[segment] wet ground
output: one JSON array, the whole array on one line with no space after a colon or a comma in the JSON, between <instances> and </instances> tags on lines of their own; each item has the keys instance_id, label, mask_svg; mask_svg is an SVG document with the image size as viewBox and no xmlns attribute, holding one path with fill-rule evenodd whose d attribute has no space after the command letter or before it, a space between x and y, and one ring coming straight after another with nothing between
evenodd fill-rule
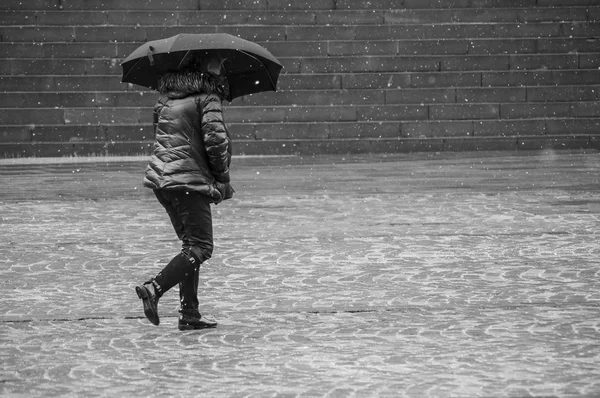
<instances>
[{"instance_id":1,"label":"wet ground","mask_svg":"<svg viewBox=\"0 0 600 398\"><path fill-rule=\"evenodd\" d=\"M234 199L214 207L216 246L213 258L203 266L200 283L201 311L219 321L218 329L182 332L177 329L177 289L160 299L161 326L155 327L145 319L133 286L155 274L179 249L164 210L141 184L146 159L72 159L61 162L0 160L0 358L0 395L14 397L80 396L340 397L600 397L600 155L596 152L561 152L505 152L309 158L289 157L234 158L233 183L238 193Z\"/></svg>"}]
</instances>

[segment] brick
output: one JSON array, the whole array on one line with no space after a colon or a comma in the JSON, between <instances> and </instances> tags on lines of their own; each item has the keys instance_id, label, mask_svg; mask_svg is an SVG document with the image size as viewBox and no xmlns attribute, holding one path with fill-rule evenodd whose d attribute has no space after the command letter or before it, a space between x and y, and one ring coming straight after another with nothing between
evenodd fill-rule
<instances>
[{"instance_id":1,"label":"brick","mask_svg":"<svg viewBox=\"0 0 600 398\"><path fill-rule=\"evenodd\" d=\"M401 134L399 122L378 121L374 122L361 122L357 123L353 122L343 123L328 123L330 133L328 138L335 139L346 139L353 138L357 139L372 138L395 138L400 137Z\"/></svg>"},{"instance_id":2,"label":"brick","mask_svg":"<svg viewBox=\"0 0 600 398\"><path fill-rule=\"evenodd\" d=\"M251 1L237 0L199 0L199 10L224 10L228 11L233 10L246 10L267 9L268 0L255 0Z\"/></svg>"},{"instance_id":3,"label":"brick","mask_svg":"<svg viewBox=\"0 0 600 398\"><path fill-rule=\"evenodd\" d=\"M500 114L503 119L517 119L540 118L562 118L570 116L570 108L568 103L533 104L529 103L511 104L500 104Z\"/></svg>"},{"instance_id":4,"label":"brick","mask_svg":"<svg viewBox=\"0 0 600 398\"><path fill-rule=\"evenodd\" d=\"M573 21L586 21L588 12L586 8L577 8L573 7L563 8L554 8L539 7L534 8L518 10L518 20L521 22L550 22Z\"/></svg>"},{"instance_id":5,"label":"brick","mask_svg":"<svg viewBox=\"0 0 600 398\"><path fill-rule=\"evenodd\" d=\"M491 56L479 55L472 55L468 56L448 56L441 58L441 71L463 71L508 70L510 66L510 55L495 55Z\"/></svg>"},{"instance_id":6,"label":"brick","mask_svg":"<svg viewBox=\"0 0 600 398\"><path fill-rule=\"evenodd\" d=\"M267 107L263 106L253 107L247 106L243 107L233 106L228 106L225 111L225 117L228 122L237 123L247 122L251 123L280 122L284 121L286 117L286 108L282 107Z\"/></svg>"},{"instance_id":7,"label":"brick","mask_svg":"<svg viewBox=\"0 0 600 398\"><path fill-rule=\"evenodd\" d=\"M85 10L77 11L68 11L63 10L59 11L40 11L36 12L37 25L48 25L55 26L66 25L71 26L84 25L88 26L99 25L104 25L110 21L110 17L116 15L121 15L126 13L118 13L102 11L89 11Z\"/></svg>"},{"instance_id":8,"label":"brick","mask_svg":"<svg viewBox=\"0 0 600 398\"><path fill-rule=\"evenodd\" d=\"M421 105L408 105L404 106L394 105L379 105L375 106L365 106L357 107L358 116L358 120L363 121L390 121L413 120L426 120L429 114L429 110L427 106Z\"/></svg>"},{"instance_id":9,"label":"brick","mask_svg":"<svg viewBox=\"0 0 600 398\"><path fill-rule=\"evenodd\" d=\"M419 71L432 71L439 70L439 59L436 57L427 57L389 56L385 57L366 56L362 57L332 57L322 60L320 66L318 61L310 66L318 65L318 69L306 68L308 64L309 60L304 60L302 64L302 70L304 73L309 72L335 72L339 73L362 72L396 72Z\"/></svg>"},{"instance_id":10,"label":"brick","mask_svg":"<svg viewBox=\"0 0 600 398\"><path fill-rule=\"evenodd\" d=\"M120 77L112 75L104 76L97 76L90 75L86 76L56 76L50 77L53 82L53 89L59 91L121 91L125 86L120 81Z\"/></svg>"},{"instance_id":11,"label":"brick","mask_svg":"<svg viewBox=\"0 0 600 398\"><path fill-rule=\"evenodd\" d=\"M60 125L58 126L35 126L32 130L32 140L35 142L62 142L66 141L71 142L96 141L106 141L106 135L103 126L73 125Z\"/></svg>"},{"instance_id":12,"label":"brick","mask_svg":"<svg viewBox=\"0 0 600 398\"><path fill-rule=\"evenodd\" d=\"M360 74L348 73L346 74L340 74L343 89L366 89L374 87L388 88L409 88L411 85L411 73L362 73Z\"/></svg>"},{"instance_id":13,"label":"brick","mask_svg":"<svg viewBox=\"0 0 600 398\"><path fill-rule=\"evenodd\" d=\"M114 59L93 59L81 60L81 64L83 65L84 69L84 74L89 75L112 75L119 76L122 74L122 68L120 64L121 59L112 58ZM60 74L69 74L64 72ZM74 65L79 66L79 63ZM120 77L116 77L119 79L120 81Z\"/></svg>"},{"instance_id":14,"label":"brick","mask_svg":"<svg viewBox=\"0 0 600 398\"><path fill-rule=\"evenodd\" d=\"M500 115L500 107L496 104L464 104L456 105L445 104L441 105L429 105L429 116L431 120L463 120L470 119L474 120L483 119L497 119Z\"/></svg>"},{"instance_id":15,"label":"brick","mask_svg":"<svg viewBox=\"0 0 600 398\"><path fill-rule=\"evenodd\" d=\"M329 138L330 133L329 128L329 124L325 123L262 123L253 125L253 138L258 140L287 139L324 139Z\"/></svg>"},{"instance_id":16,"label":"brick","mask_svg":"<svg viewBox=\"0 0 600 398\"><path fill-rule=\"evenodd\" d=\"M527 95L528 91L524 88L516 87L511 87L507 88L503 87L496 87L492 88L483 87L479 88L456 88L456 102L475 103L487 103L510 102L525 102L527 99Z\"/></svg>"},{"instance_id":17,"label":"brick","mask_svg":"<svg viewBox=\"0 0 600 398\"><path fill-rule=\"evenodd\" d=\"M171 26L178 25L179 19L184 18L196 19L199 25L203 14L197 11L174 12L172 11L132 11L128 10L123 12L107 12L107 24L120 26L125 25L133 27L139 26L143 27L148 25L155 26Z\"/></svg>"},{"instance_id":18,"label":"brick","mask_svg":"<svg viewBox=\"0 0 600 398\"><path fill-rule=\"evenodd\" d=\"M431 39L429 40L446 39L460 39L484 37L495 37L495 29L493 24L433 24L429 25L389 25L389 32L384 33L382 28L375 30L371 27L370 31L367 27L357 27L357 38L362 39L367 39L375 33L382 33L386 35L391 39L406 40L410 39L414 40Z\"/></svg>"},{"instance_id":19,"label":"brick","mask_svg":"<svg viewBox=\"0 0 600 398\"><path fill-rule=\"evenodd\" d=\"M384 102L384 94L382 90L299 90L283 92L279 92L273 95L259 97L255 95L244 97L243 101L244 105L296 105L300 106L309 105L349 105L376 104Z\"/></svg>"},{"instance_id":20,"label":"brick","mask_svg":"<svg viewBox=\"0 0 600 398\"><path fill-rule=\"evenodd\" d=\"M288 57L277 57L280 62L283 66L284 73L295 73L297 74L302 72L304 61L305 58L297 57L292 58ZM325 72L325 69L320 71L311 71L311 73L316 73Z\"/></svg>"},{"instance_id":21,"label":"brick","mask_svg":"<svg viewBox=\"0 0 600 398\"><path fill-rule=\"evenodd\" d=\"M453 138L444 138L444 151L453 152L480 151L513 151L517 149L517 142L515 138L493 137L480 137L460 138L457 137Z\"/></svg>"},{"instance_id":22,"label":"brick","mask_svg":"<svg viewBox=\"0 0 600 398\"><path fill-rule=\"evenodd\" d=\"M468 53L469 43L463 40L447 40L442 39L438 40L400 40L397 44L397 53L401 55L459 55Z\"/></svg>"},{"instance_id":23,"label":"brick","mask_svg":"<svg viewBox=\"0 0 600 398\"><path fill-rule=\"evenodd\" d=\"M573 117L600 117L600 102L590 102L584 103L572 103L570 106L570 115Z\"/></svg>"},{"instance_id":24,"label":"brick","mask_svg":"<svg viewBox=\"0 0 600 398\"><path fill-rule=\"evenodd\" d=\"M242 97L241 100L241 105L245 106L267 106L292 105L314 105L314 98L309 97L313 91L303 90L292 90L284 91L280 90L275 93L259 93ZM235 105L240 105L238 101Z\"/></svg>"},{"instance_id":25,"label":"brick","mask_svg":"<svg viewBox=\"0 0 600 398\"><path fill-rule=\"evenodd\" d=\"M91 2L87 0L61 0L61 9L68 10L153 10L194 10L198 9L198 0L180 0L176 1L150 0L144 1L143 4L136 0L103 0L100 2Z\"/></svg>"},{"instance_id":26,"label":"brick","mask_svg":"<svg viewBox=\"0 0 600 398\"><path fill-rule=\"evenodd\" d=\"M294 107L285 109L285 121L298 122L307 122L305 121L313 122L336 121L353 121L357 120L357 111L355 106L317 106L315 107Z\"/></svg>"},{"instance_id":27,"label":"brick","mask_svg":"<svg viewBox=\"0 0 600 398\"><path fill-rule=\"evenodd\" d=\"M593 54L580 54L578 58L578 65L579 69L599 69L600 67L600 53L597 53Z\"/></svg>"},{"instance_id":28,"label":"brick","mask_svg":"<svg viewBox=\"0 0 600 398\"><path fill-rule=\"evenodd\" d=\"M336 0L336 8L341 10L354 9L354 10L361 9L388 9L399 8L398 0Z\"/></svg>"},{"instance_id":29,"label":"brick","mask_svg":"<svg viewBox=\"0 0 600 398\"><path fill-rule=\"evenodd\" d=\"M336 0L298 0L294 1L286 0L267 0L268 8L272 10L331 10L336 8Z\"/></svg>"},{"instance_id":30,"label":"brick","mask_svg":"<svg viewBox=\"0 0 600 398\"><path fill-rule=\"evenodd\" d=\"M472 54L483 54L487 55L494 54L530 54L538 52L537 42L539 41L535 39L506 39L502 40L492 39L474 39L465 44L467 48L465 53Z\"/></svg>"},{"instance_id":31,"label":"brick","mask_svg":"<svg viewBox=\"0 0 600 398\"><path fill-rule=\"evenodd\" d=\"M285 41L286 39L286 31L287 27L283 26L216 26L216 33L227 33L244 38L244 39L256 42Z\"/></svg>"},{"instance_id":32,"label":"brick","mask_svg":"<svg viewBox=\"0 0 600 398\"><path fill-rule=\"evenodd\" d=\"M554 102L577 101L596 101L598 98L598 94L599 86L565 86L559 87L553 86L555 87L527 87L527 101L532 102Z\"/></svg>"},{"instance_id":33,"label":"brick","mask_svg":"<svg viewBox=\"0 0 600 398\"><path fill-rule=\"evenodd\" d=\"M411 87L416 88L437 87L441 88L448 87L459 87L463 86L472 87L477 87L482 85L482 72L445 72L423 73L417 73L410 73L410 83Z\"/></svg>"},{"instance_id":34,"label":"brick","mask_svg":"<svg viewBox=\"0 0 600 398\"><path fill-rule=\"evenodd\" d=\"M328 40L354 40L356 37L356 28L353 26L286 26L283 40L294 41Z\"/></svg>"},{"instance_id":35,"label":"brick","mask_svg":"<svg viewBox=\"0 0 600 398\"><path fill-rule=\"evenodd\" d=\"M473 125L473 135L478 136L510 136L533 135L542 135L546 133L546 124L544 119L538 119L534 120L494 120L476 121Z\"/></svg>"},{"instance_id":36,"label":"brick","mask_svg":"<svg viewBox=\"0 0 600 398\"><path fill-rule=\"evenodd\" d=\"M115 42L116 48L116 54L115 58L119 59L119 64L120 66L120 62L140 46L142 43Z\"/></svg>"},{"instance_id":37,"label":"brick","mask_svg":"<svg viewBox=\"0 0 600 398\"><path fill-rule=\"evenodd\" d=\"M545 120L546 134L551 135L560 135L571 134L575 135L588 134L600 134L600 118L586 118L584 119L549 119Z\"/></svg>"},{"instance_id":38,"label":"brick","mask_svg":"<svg viewBox=\"0 0 600 398\"><path fill-rule=\"evenodd\" d=\"M550 149L554 150L581 149L585 149L589 148L589 137L578 137L524 137L518 138L517 146L519 150L546 150Z\"/></svg>"},{"instance_id":39,"label":"brick","mask_svg":"<svg viewBox=\"0 0 600 398\"><path fill-rule=\"evenodd\" d=\"M561 28L559 24L545 23L517 23L515 24L495 24L493 34L495 34L490 37L514 38L531 38L554 37L561 36Z\"/></svg>"},{"instance_id":40,"label":"brick","mask_svg":"<svg viewBox=\"0 0 600 398\"><path fill-rule=\"evenodd\" d=\"M178 24L183 25L197 25L201 24L208 25L242 25L246 24L255 25L315 25L316 16L314 12L298 11L276 11L260 10L238 11L227 10L227 11L204 11L184 12L178 13Z\"/></svg>"},{"instance_id":41,"label":"brick","mask_svg":"<svg viewBox=\"0 0 600 398\"><path fill-rule=\"evenodd\" d=\"M41 47L43 51L42 57L47 58L109 58L117 56L117 47L116 43L46 43Z\"/></svg>"},{"instance_id":42,"label":"brick","mask_svg":"<svg viewBox=\"0 0 600 398\"><path fill-rule=\"evenodd\" d=\"M553 84L554 80L552 76L553 71L545 70L547 71L527 71L489 72L486 71L482 72L482 86L526 86L549 85Z\"/></svg>"},{"instance_id":43,"label":"brick","mask_svg":"<svg viewBox=\"0 0 600 398\"><path fill-rule=\"evenodd\" d=\"M43 59L12 59L9 61L10 65L10 73L14 75L36 75L45 74L52 75L57 74L82 75L86 73L86 65L82 60L48 59ZM3 64L1 61L0 65Z\"/></svg>"},{"instance_id":44,"label":"brick","mask_svg":"<svg viewBox=\"0 0 600 398\"><path fill-rule=\"evenodd\" d=\"M0 62L0 75L10 75L12 74L11 65L13 60L5 60L2 62Z\"/></svg>"},{"instance_id":45,"label":"brick","mask_svg":"<svg viewBox=\"0 0 600 398\"><path fill-rule=\"evenodd\" d=\"M74 28L74 42L98 42L131 41L142 42L146 41L146 29L144 28L133 26L122 27L118 26L94 27L80 27L78 26Z\"/></svg>"},{"instance_id":46,"label":"brick","mask_svg":"<svg viewBox=\"0 0 600 398\"><path fill-rule=\"evenodd\" d=\"M325 43L328 55L336 56L359 55L394 55L398 53L398 46L396 42L390 41L330 41Z\"/></svg>"},{"instance_id":47,"label":"brick","mask_svg":"<svg viewBox=\"0 0 600 398\"><path fill-rule=\"evenodd\" d=\"M259 43L269 50L276 58L290 56L326 56L328 51L328 43L325 41L309 41L295 42L291 41L287 42L282 41L280 42L273 42Z\"/></svg>"},{"instance_id":48,"label":"brick","mask_svg":"<svg viewBox=\"0 0 600 398\"><path fill-rule=\"evenodd\" d=\"M528 8L537 6L537 0L472 0L471 7L488 8L497 8L520 7L526 7ZM437 0L442 1L444 0Z\"/></svg>"},{"instance_id":49,"label":"brick","mask_svg":"<svg viewBox=\"0 0 600 398\"><path fill-rule=\"evenodd\" d=\"M131 125L112 125L102 126L103 130L104 130L108 141L131 141L154 140L154 129L152 124L133 124Z\"/></svg>"},{"instance_id":50,"label":"brick","mask_svg":"<svg viewBox=\"0 0 600 398\"><path fill-rule=\"evenodd\" d=\"M558 85L596 85L600 84L600 73L595 70L577 70L573 71L551 71L552 79L552 83Z\"/></svg>"},{"instance_id":51,"label":"brick","mask_svg":"<svg viewBox=\"0 0 600 398\"><path fill-rule=\"evenodd\" d=\"M262 155L266 154L273 155L292 155L297 153L296 143L288 140L278 141L271 140L267 141L245 140L243 141L237 141L234 147L234 156L239 155Z\"/></svg>"},{"instance_id":52,"label":"brick","mask_svg":"<svg viewBox=\"0 0 600 398\"><path fill-rule=\"evenodd\" d=\"M8 142L16 143L31 142L32 138L33 125L26 126L20 125L22 126L4 126L0 127L0 143L10 143Z\"/></svg>"},{"instance_id":53,"label":"brick","mask_svg":"<svg viewBox=\"0 0 600 398\"><path fill-rule=\"evenodd\" d=\"M149 26L145 27L146 35L146 40L151 41L156 40L173 36L180 33L217 33L217 27L212 25L207 26L201 25L197 26ZM134 49L143 43L117 43L123 45L128 45L135 44ZM123 54L120 51L119 54Z\"/></svg>"},{"instance_id":54,"label":"brick","mask_svg":"<svg viewBox=\"0 0 600 398\"><path fill-rule=\"evenodd\" d=\"M58 106L74 107L75 106L93 106L93 99L96 93L86 93L82 92L76 93L37 92L36 92L32 93L21 93L23 94L12 93L11 96L5 96L0 99L0 107L45 108L52 108Z\"/></svg>"},{"instance_id":55,"label":"brick","mask_svg":"<svg viewBox=\"0 0 600 398\"><path fill-rule=\"evenodd\" d=\"M64 113L63 109L16 109L8 108L10 109L3 108L5 109L0 109L0 119L4 125L27 125L50 124L60 124L64 123Z\"/></svg>"},{"instance_id":56,"label":"brick","mask_svg":"<svg viewBox=\"0 0 600 398\"><path fill-rule=\"evenodd\" d=\"M319 12L315 14L316 18L316 25L378 25L384 23L384 10L374 10L362 11L364 10L357 11L338 10L331 12Z\"/></svg>"},{"instance_id":57,"label":"brick","mask_svg":"<svg viewBox=\"0 0 600 398\"><path fill-rule=\"evenodd\" d=\"M473 121L446 121L442 122L432 121L427 121L425 122L410 122L402 124L402 135L405 137L415 138L438 137L458 137L471 136L473 133Z\"/></svg>"},{"instance_id":58,"label":"brick","mask_svg":"<svg viewBox=\"0 0 600 398\"><path fill-rule=\"evenodd\" d=\"M559 54L547 55L509 55L510 59L510 69L514 70L551 69L577 69L578 63L578 54L573 54L563 55Z\"/></svg>"},{"instance_id":59,"label":"brick","mask_svg":"<svg viewBox=\"0 0 600 398\"><path fill-rule=\"evenodd\" d=\"M64 27L60 26L44 27L22 26L18 26L16 27L1 27L0 32L3 41L16 42L31 42L35 43L40 42L70 42L74 40L75 36L75 32L73 27Z\"/></svg>"},{"instance_id":60,"label":"brick","mask_svg":"<svg viewBox=\"0 0 600 398\"><path fill-rule=\"evenodd\" d=\"M44 57L44 47L43 43L6 43L2 42L0 45L0 59L5 58L40 58Z\"/></svg>"},{"instance_id":61,"label":"brick","mask_svg":"<svg viewBox=\"0 0 600 398\"><path fill-rule=\"evenodd\" d=\"M453 12L450 10L436 10L436 12L432 12L429 10L394 9L384 11L384 24L420 24L443 23L451 23L453 20Z\"/></svg>"},{"instance_id":62,"label":"brick","mask_svg":"<svg viewBox=\"0 0 600 398\"><path fill-rule=\"evenodd\" d=\"M53 76L0 76L0 90L5 92L10 91L36 91L55 90L55 81Z\"/></svg>"},{"instance_id":63,"label":"brick","mask_svg":"<svg viewBox=\"0 0 600 398\"><path fill-rule=\"evenodd\" d=\"M131 141L133 142L116 142L114 143L110 142L106 144L104 149L106 157L107 156L111 155L115 156L119 155L124 156L148 155L151 153L153 144L152 141L145 141L137 142Z\"/></svg>"},{"instance_id":64,"label":"brick","mask_svg":"<svg viewBox=\"0 0 600 398\"><path fill-rule=\"evenodd\" d=\"M9 10L5 11L0 11L0 26L21 25L19 26L36 25L36 16L34 12L28 11Z\"/></svg>"},{"instance_id":65,"label":"brick","mask_svg":"<svg viewBox=\"0 0 600 398\"><path fill-rule=\"evenodd\" d=\"M308 96L314 100L315 105L353 105L376 104L383 104L385 100L385 94L383 90L379 89L372 89L370 90L336 90L328 91L318 90L307 93Z\"/></svg>"},{"instance_id":66,"label":"brick","mask_svg":"<svg viewBox=\"0 0 600 398\"><path fill-rule=\"evenodd\" d=\"M465 9L451 10L451 22L460 23L471 23L510 22L518 22L520 10L516 8L510 8L508 9L499 9L495 10L485 9Z\"/></svg>"},{"instance_id":67,"label":"brick","mask_svg":"<svg viewBox=\"0 0 600 398\"><path fill-rule=\"evenodd\" d=\"M583 53L587 52L590 53L597 52L600 48L600 40L597 38L558 38L554 39L548 39L538 40L537 47L537 51L540 53L549 53L553 54L560 53Z\"/></svg>"},{"instance_id":68,"label":"brick","mask_svg":"<svg viewBox=\"0 0 600 398\"><path fill-rule=\"evenodd\" d=\"M150 114L147 118L151 118L151 114L148 109L130 108L64 108L64 124L128 124L139 123L143 121L142 114Z\"/></svg>"},{"instance_id":69,"label":"brick","mask_svg":"<svg viewBox=\"0 0 600 398\"><path fill-rule=\"evenodd\" d=\"M600 7L593 6L595 7L588 7L585 9L588 13L588 20L593 21L600 21Z\"/></svg>"},{"instance_id":70,"label":"brick","mask_svg":"<svg viewBox=\"0 0 600 398\"><path fill-rule=\"evenodd\" d=\"M61 2L58 0L30 0L26 1L20 0L3 0L0 4L0 10L45 10L58 9Z\"/></svg>"},{"instance_id":71,"label":"brick","mask_svg":"<svg viewBox=\"0 0 600 398\"><path fill-rule=\"evenodd\" d=\"M358 88L353 86L347 87L345 86L347 76L357 76L355 75L327 74L313 74L309 75L295 74L281 74L278 83L278 89L284 90L313 89L321 89L325 90L347 88ZM344 86L342 86L342 79L344 79Z\"/></svg>"},{"instance_id":72,"label":"brick","mask_svg":"<svg viewBox=\"0 0 600 398\"><path fill-rule=\"evenodd\" d=\"M444 8L466 8L471 6L471 0L448 0L444 1L440 0L404 0L403 3L404 8L414 9L412 8L421 9L433 9Z\"/></svg>"},{"instance_id":73,"label":"brick","mask_svg":"<svg viewBox=\"0 0 600 398\"><path fill-rule=\"evenodd\" d=\"M386 90L385 101L385 105L394 104L419 104L442 103L452 103L456 102L456 91L452 88L433 89L427 88L421 89L410 89L390 90Z\"/></svg>"},{"instance_id":74,"label":"brick","mask_svg":"<svg viewBox=\"0 0 600 398\"><path fill-rule=\"evenodd\" d=\"M562 6L569 7L582 6L597 5L596 0L537 0L537 5L541 7L555 7Z\"/></svg>"}]
</instances>

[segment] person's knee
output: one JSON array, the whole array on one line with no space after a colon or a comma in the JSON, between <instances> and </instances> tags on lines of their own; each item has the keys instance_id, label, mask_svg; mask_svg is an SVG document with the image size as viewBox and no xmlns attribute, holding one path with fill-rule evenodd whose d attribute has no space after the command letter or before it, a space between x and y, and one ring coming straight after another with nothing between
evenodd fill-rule
<instances>
[{"instance_id":1,"label":"person's knee","mask_svg":"<svg viewBox=\"0 0 600 398\"><path fill-rule=\"evenodd\" d=\"M213 245L206 244L201 246L196 245L191 247L189 252L191 259L189 260L198 264L195 264L196 267L208 260L212 257L213 249Z\"/></svg>"}]
</instances>

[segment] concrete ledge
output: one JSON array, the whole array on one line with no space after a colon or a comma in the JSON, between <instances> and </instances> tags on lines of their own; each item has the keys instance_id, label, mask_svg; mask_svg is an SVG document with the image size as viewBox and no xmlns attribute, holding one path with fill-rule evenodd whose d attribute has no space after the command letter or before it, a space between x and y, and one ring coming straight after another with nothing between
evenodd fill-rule
<instances>
[{"instance_id":1,"label":"concrete ledge","mask_svg":"<svg viewBox=\"0 0 600 398\"><path fill-rule=\"evenodd\" d=\"M560 136L518 136L496 137L443 137L421 138L371 138L353 139L243 140L235 140L233 146L235 155L257 156L272 155L282 156L305 155L391 153L484 151L495 150L506 151L556 149L598 149L600 138L594 135L562 135ZM63 143L0 143L0 159L50 157L149 156L152 146L152 141L144 141Z\"/></svg>"}]
</instances>

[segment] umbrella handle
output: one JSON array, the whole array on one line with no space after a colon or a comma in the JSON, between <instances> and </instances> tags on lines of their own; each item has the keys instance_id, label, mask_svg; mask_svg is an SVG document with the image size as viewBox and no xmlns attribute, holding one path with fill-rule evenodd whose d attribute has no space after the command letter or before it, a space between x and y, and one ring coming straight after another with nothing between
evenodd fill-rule
<instances>
[{"instance_id":1,"label":"umbrella handle","mask_svg":"<svg viewBox=\"0 0 600 398\"><path fill-rule=\"evenodd\" d=\"M153 52L155 49L153 46L149 46L147 53L147 56L149 60L151 66L155 65L154 64L154 61Z\"/></svg>"}]
</instances>

